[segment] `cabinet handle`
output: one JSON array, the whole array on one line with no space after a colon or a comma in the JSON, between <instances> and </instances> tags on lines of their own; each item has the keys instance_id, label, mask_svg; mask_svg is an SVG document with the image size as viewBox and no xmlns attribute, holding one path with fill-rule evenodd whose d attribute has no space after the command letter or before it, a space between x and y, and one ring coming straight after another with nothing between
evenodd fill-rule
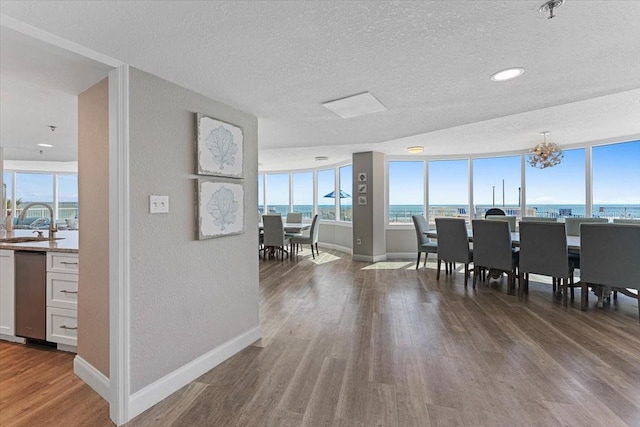
<instances>
[{"instance_id":1,"label":"cabinet handle","mask_svg":"<svg viewBox=\"0 0 640 427\"><path fill-rule=\"evenodd\" d=\"M60 291L61 293L74 294L78 294L78 291L61 290Z\"/></svg>"},{"instance_id":2,"label":"cabinet handle","mask_svg":"<svg viewBox=\"0 0 640 427\"><path fill-rule=\"evenodd\" d=\"M78 329L77 325L76 327L69 327L65 325L61 325L60 328L63 329L72 330L76 330Z\"/></svg>"},{"instance_id":3,"label":"cabinet handle","mask_svg":"<svg viewBox=\"0 0 640 427\"><path fill-rule=\"evenodd\" d=\"M63 261L59 263L62 263L60 264L67 265L78 265L78 262L69 262Z\"/></svg>"}]
</instances>

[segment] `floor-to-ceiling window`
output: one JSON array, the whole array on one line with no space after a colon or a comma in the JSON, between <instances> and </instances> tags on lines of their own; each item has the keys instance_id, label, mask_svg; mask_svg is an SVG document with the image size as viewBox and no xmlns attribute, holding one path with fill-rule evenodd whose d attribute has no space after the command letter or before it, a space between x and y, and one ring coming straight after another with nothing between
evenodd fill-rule
<instances>
[{"instance_id":1,"label":"floor-to-ceiling window","mask_svg":"<svg viewBox=\"0 0 640 427\"><path fill-rule=\"evenodd\" d=\"M424 179L425 161L389 161L388 168L388 199L389 203L388 208L388 222L391 224L412 224L412 215L423 215L425 210L425 186Z\"/></svg>"},{"instance_id":2,"label":"floor-to-ceiling window","mask_svg":"<svg viewBox=\"0 0 640 427\"><path fill-rule=\"evenodd\" d=\"M15 188L16 210L16 215L20 215L25 207L31 203L38 202L48 204L53 210L54 204L54 175L51 173L28 173L20 172L15 174ZM28 217L49 218L50 214L47 208L40 206L36 206L29 209L26 215Z\"/></svg>"},{"instance_id":3,"label":"floor-to-ceiling window","mask_svg":"<svg viewBox=\"0 0 640 427\"><path fill-rule=\"evenodd\" d=\"M526 200L528 216L551 217L582 217L586 216L585 208L586 204L585 151L583 148L564 150L564 157L559 165L542 169L526 165Z\"/></svg>"},{"instance_id":4,"label":"floor-to-ceiling window","mask_svg":"<svg viewBox=\"0 0 640 427\"><path fill-rule=\"evenodd\" d=\"M57 218L61 220L72 219L78 219L78 176L75 174L57 174L58 190L58 213Z\"/></svg>"},{"instance_id":5,"label":"floor-to-ceiling window","mask_svg":"<svg viewBox=\"0 0 640 427\"><path fill-rule=\"evenodd\" d=\"M289 173L280 173L278 174L267 174L266 179L266 201L269 213L278 213L285 216L289 211Z\"/></svg>"},{"instance_id":6,"label":"floor-to-ceiling window","mask_svg":"<svg viewBox=\"0 0 640 427\"><path fill-rule=\"evenodd\" d=\"M26 172L6 171L3 175L3 181L6 186L6 209L14 215L14 223L27 204L37 202L44 203L50 206L53 212L54 219L62 223L67 219L78 219L78 175L74 173L50 172ZM50 218L50 211L44 206L35 206L27 210L26 217L31 218Z\"/></svg>"},{"instance_id":7,"label":"floor-to-ceiling window","mask_svg":"<svg viewBox=\"0 0 640 427\"><path fill-rule=\"evenodd\" d=\"M258 174L258 211L260 215L264 214L265 213L264 208L264 175L262 174Z\"/></svg>"},{"instance_id":8,"label":"floor-to-ceiling window","mask_svg":"<svg viewBox=\"0 0 640 427\"><path fill-rule=\"evenodd\" d=\"M339 194L340 218L341 221L352 222L352 202L353 198L352 191L352 165L348 164L339 168L339 185L340 189Z\"/></svg>"},{"instance_id":9,"label":"floor-to-ceiling window","mask_svg":"<svg viewBox=\"0 0 640 427\"><path fill-rule=\"evenodd\" d=\"M317 191L318 197L317 201L319 218L323 220L336 220L336 203L335 199L336 195L335 180L335 169L326 169L324 170L319 170L317 174Z\"/></svg>"},{"instance_id":10,"label":"floor-to-ceiling window","mask_svg":"<svg viewBox=\"0 0 640 427\"><path fill-rule=\"evenodd\" d=\"M293 211L302 213L303 219L311 219L313 215L313 172L301 172L292 174L293 184L293 190L292 199Z\"/></svg>"},{"instance_id":11,"label":"floor-to-ceiling window","mask_svg":"<svg viewBox=\"0 0 640 427\"><path fill-rule=\"evenodd\" d=\"M596 146L592 147L592 180L593 202L592 217L605 217L610 219L619 218L640 218L640 140L625 143Z\"/></svg>"},{"instance_id":12,"label":"floor-to-ceiling window","mask_svg":"<svg viewBox=\"0 0 640 427\"><path fill-rule=\"evenodd\" d=\"M13 173L4 172L3 175L3 192L5 204L4 209L6 209L5 215L12 210L12 206L16 203L12 195L13 181Z\"/></svg>"},{"instance_id":13,"label":"floor-to-ceiling window","mask_svg":"<svg viewBox=\"0 0 640 427\"><path fill-rule=\"evenodd\" d=\"M428 202L429 208L429 221L432 226L435 224L435 218L442 217L458 217L468 219L470 218L468 210L469 202L469 159L463 159L461 160L444 160L430 161L428 167L429 198Z\"/></svg>"},{"instance_id":14,"label":"floor-to-ceiling window","mask_svg":"<svg viewBox=\"0 0 640 427\"><path fill-rule=\"evenodd\" d=\"M473 218L484 218L485 212L489 209L495 207L502 209L508 215L521 216L522 193L521 188L521 155L501 157L481 158L473 159Z\"/></svg>"}]
</instances>

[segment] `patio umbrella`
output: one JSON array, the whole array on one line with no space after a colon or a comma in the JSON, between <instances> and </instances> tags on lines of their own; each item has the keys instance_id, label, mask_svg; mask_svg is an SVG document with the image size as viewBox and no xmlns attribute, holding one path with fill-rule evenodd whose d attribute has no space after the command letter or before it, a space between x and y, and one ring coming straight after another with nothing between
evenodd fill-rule
<instances>
[{"instance_id":1,"label":"patio umbrella","mask_svg":"<svg viewBox=\"0 0 640 427\"><path fill-rule=\"evenodd\" d=\"M339 192L339 197L342 198L350 198L351 196L345 192L341 190ZM328 194L323 197L325 198L335 198L335 191L333 191Z\"/></svg>"}]
</instances>

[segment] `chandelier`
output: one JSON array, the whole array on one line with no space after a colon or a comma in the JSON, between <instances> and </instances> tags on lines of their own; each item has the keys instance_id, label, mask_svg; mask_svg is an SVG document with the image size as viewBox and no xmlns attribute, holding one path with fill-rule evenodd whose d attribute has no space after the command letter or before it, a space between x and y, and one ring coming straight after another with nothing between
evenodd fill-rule
<instances>
[{"instance_id":1,"label":"chandelier","mask_svg":"<svg viewBox=\"0 0 640 427\"><path fill-rule=\"evenodd\" d=\"M546 136L550 133L546 131L541 133L544 138L544 142L537 144L530 152L528 160L531 166L542 169L555 166L559 164L563 157L563 153L558 144L546 141Z\"/></svg>"}]
</instances>

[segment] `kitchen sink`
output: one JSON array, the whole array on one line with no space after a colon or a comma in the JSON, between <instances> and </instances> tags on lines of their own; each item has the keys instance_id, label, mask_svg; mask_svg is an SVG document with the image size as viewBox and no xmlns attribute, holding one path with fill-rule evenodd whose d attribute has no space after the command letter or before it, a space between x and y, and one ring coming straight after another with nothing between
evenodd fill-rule
<instances>
[{"instance_id":1,"label":"kitchen sink","mask_svg":"<svg viewBox=\"0 0 640 427\"><path fill-rule=\"evenodd\" d=\"M53 238L55 239L42 238L27 236L23 236L25 237L16 237L0 238L0 243L14 243L37 242L41 242L53 240L58 240L63 239L65 238Z\"/></svg>"}]
</instances>

